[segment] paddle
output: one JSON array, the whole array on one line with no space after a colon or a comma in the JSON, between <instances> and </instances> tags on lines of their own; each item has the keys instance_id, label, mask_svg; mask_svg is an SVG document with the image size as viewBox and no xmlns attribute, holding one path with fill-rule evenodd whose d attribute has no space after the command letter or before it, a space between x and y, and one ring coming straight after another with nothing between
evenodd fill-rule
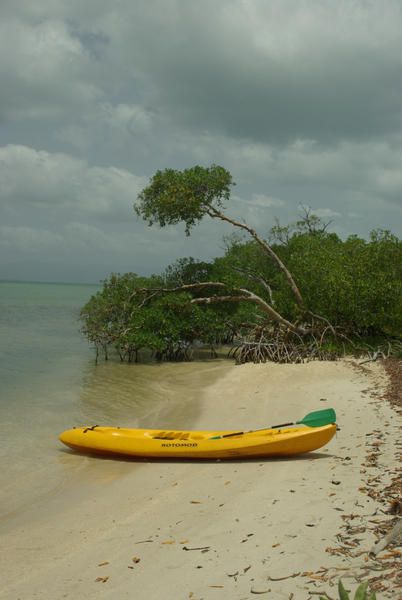
<instances>
[{"instance_id":1,"label":"paddle","mask_svg":"<svg viewBox=\"0 0 402 600\"><path fill-rule=\"evenodd\" d=\"M285 423L255 430L245 431L241 431L213 437L208 439L220 439L254 432L255 431L260 431L266 429L272 429L301 424L311 427L319 427L334 423L336 422L336 414L334 409L330 408L316 411L309 413L301 420L294 423Z\"/></svg>"}]
</instances>

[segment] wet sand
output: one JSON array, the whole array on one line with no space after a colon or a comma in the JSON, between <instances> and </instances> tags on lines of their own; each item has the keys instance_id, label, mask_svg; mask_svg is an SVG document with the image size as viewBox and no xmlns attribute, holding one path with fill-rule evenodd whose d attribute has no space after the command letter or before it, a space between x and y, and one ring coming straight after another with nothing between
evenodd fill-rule
<instances>
[{"instance_id":1,"label":"wet sand","mask_svg":"<svg viewBox=\"0 0 402 600\"><path fill-rule=\"evenodd\" d=\"M45 374L40 373L19 385L18 393L8 389L7 404L10 410L2 412L1 429L0 461L5 466L0 473L0 536L4 527L12 526L11 520L24 518L24 513L46 503L66 487L95 479L118 478L132 471L132 465L123 462L107 463L89 457L79 460L72 454L64 451L57 439L58 433L73 426L100 424L108 424L131 427L179 427L192 426L199 412L199 391L205 386L211 384L231 367L231 363L224 360L211 361L203 359L194 370L192 363L153 363L133 365L122 364L117 361L101 362L96 366L93 360L83 361L84 367L79 370L80 360L75 361L73 368L60 363L57 369Z\"/></svg>"},{"instance_id":2,"label":"wet sand","mask_svg":"<svg viewBox=\"0 0 402 600\"><path fill-rule=\"evenodd\" d=\"M362 371L345 362L297 365L223 365L218 380L205 387L199 377L199 392L190 408L178 405L176 415L177 427L191 426L199 429L240 428L249 429L302 417L312 410L333 406L337 412L340 431L330 444L318 452L287 460L220 461L204 462L125 461L89 458L58 450L65 459L89 464L93 476L66 482L56 494L12 522L2 532L1 578L1 599L137 598L141 600L184 599L250 599L256 594L273 599L306 598L319 591L337 596L332 588L340 573L350 589L356 587L355 578L379 575L367 553L376 540L373 523L384 508L368 489L387 485L396 469L395 446L401 424L392 408L381 399L387 380L381 366L373 363ZM373 448L378 448L376 465L366 463ZM394 584L383 565L384 585ZM381 592L384 598L396 598L395 589Z\"/></svg>"}]
</instances>

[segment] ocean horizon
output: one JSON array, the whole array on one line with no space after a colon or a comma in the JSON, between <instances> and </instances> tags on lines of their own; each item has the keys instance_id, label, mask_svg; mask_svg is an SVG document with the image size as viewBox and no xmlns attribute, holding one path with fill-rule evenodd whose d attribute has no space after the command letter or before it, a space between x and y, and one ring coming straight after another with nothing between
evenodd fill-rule
<instances>
[{"instance_id":1,"label":"ocean horizon","mask_svg":"<svg viewBox=\"0 0 402 600\"><path fill-rule=\"evenodd\" d=\"M36 280L34 279L30 280L20 279L0 278L0 283L14 283L18 284L20 283L24 284L45 285L61 285L84 286L95 286L100 287L102 280L98 282L91 282L67 281L59 280L55 281L55 280L50 281L44 280Z\"/></svg>"}]
</instances>

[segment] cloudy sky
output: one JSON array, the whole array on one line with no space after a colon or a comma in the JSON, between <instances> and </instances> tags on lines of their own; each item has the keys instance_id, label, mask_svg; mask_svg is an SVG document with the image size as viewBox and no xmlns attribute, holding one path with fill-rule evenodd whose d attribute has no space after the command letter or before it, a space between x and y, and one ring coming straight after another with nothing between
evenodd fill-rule
<instances>
[{"instance_id":1,"label":"cloudy sky","mask_svg":"<svg viewBox=\"0 0 402 600\"><path fill-rule=\"evenodd\" d=\"M224 224L205 221L186 239L183 228L149 228L134 215L132 204L155 170L218 163L230 170L237 183L227 213L242 218L265 234L277 218L284 223L297 219L302 204L332 223L332 229L344 237L355 232L364 237L375 227L387 228L402 237L402 0L373 1L365 0L154 0L1 0L0 13L0 279L97 282L112 271L159 272L181 255L210 259L222 252L222 236L231 232Z\"/></svg>"}]
</instances>

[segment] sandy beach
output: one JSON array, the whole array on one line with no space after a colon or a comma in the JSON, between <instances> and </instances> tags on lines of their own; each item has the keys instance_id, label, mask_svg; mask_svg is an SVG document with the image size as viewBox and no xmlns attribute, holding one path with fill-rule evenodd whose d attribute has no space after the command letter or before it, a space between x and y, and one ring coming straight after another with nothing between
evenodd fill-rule
<instances>
[{"instance_id":1,"label":"sandy beach","mask_svg":"<svg viewBox=\"0 0 402 600\"><path fill-rule=\"evenodd\" d=\"M381 493L397 475L401 420L394 408L382 398L387 386L387 375L379 363L370 363L359 368L351 361L295 365L226 365L217 381L200 392L196 422L190 426L202 429L238 428L250 429L301 418L311 410L332 407L337 411L340 432L323 450L293 459L201 462L125 461L122 475L121 461L99 458L109 468L100 470L99 476L66 484L54 497L49 497L18 520L11 521L2 533L1 580L0 597L9 600L69 599L206 600L248 600L259 594L261 598L295 600L318 597L318 592L337 599L336 587L340 575L348 589L356 589L358 580L372 579L380 598L400 598L396 578L400 549L394 544L372 559L367 554L379 536L379 529L398 518L388 513L388 499ZM89 460L77 454L76 461ZM62 451L55 443L55 452Z\"/></svg>"}]
</instances>

